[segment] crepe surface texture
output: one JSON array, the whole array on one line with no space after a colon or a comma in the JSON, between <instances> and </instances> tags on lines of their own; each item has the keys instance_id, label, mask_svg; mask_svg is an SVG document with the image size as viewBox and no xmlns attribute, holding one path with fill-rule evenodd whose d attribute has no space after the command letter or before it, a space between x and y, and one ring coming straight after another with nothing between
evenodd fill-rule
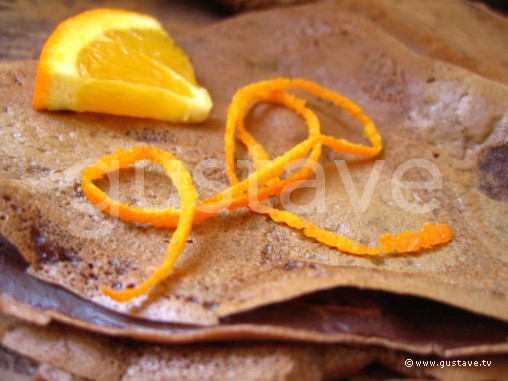
<instances>
[{"instance_id":1,"label":"crepe surface texture","mask_svg":"<svg viewBox=\"0 0 508 381\"><path fill-rule=\"evenodd\" d=\"M461 2L449 2L448 7L464 24L482 22L486 27L475 31L490 48L488 54L473 53L478 40L459 35L452 46L447 37L465 28L440 22L445 6L430 1L425 14L444 29L437 35L427 20L383 0L377 7L406 15L401 21L389 16L376 18L368 2L322 2L310 5L244 14L178 37L178 42L191 57L199 83L209 90L215 105L209 120L200 126L180 126L147 120L95 114L34 112L31 103L36 61L0 63L0 233L31 265L27 271L32 277L61 286L84 299L142 321L175 324L174 330L200 326L207 330L204 334L181 335L179 341L262 336L263 324L238 327L227 326L239 313L336 287L373 290L426 298L498 320L500 333L508 319L508 174L508 118L507 57L491 31L506 32L507 21L482 7L473 8ZM249 210L231 211L194 225L190 238L170 277L144 299L126 304L115 303L101 294L100 285L123 287L143 281L162 260L171 231L123 223L100 212L84 196L80 188L80 171L102 156L118 149L149 143L174 153L192 173L202 200L229 186L223 167L223 136L227 107L236 89L253 82L277 77L306 78L350 97L374 120L383 138L382 168L366 210L353 201L335 162L345 159L326 150L320 162L325 178L325 208L317 204L301 215L320 226L373 246L381 233L420 229L425 221L449 223L455 235L452 244L414 255L366 258L349 255L327 247ZM178 206L177 193L158 166L148 165L120 173L118 190L105 180L100 187L137 206ZM305 126L299 118L282 108L263 105L253 108L246 125L274 157L306 138ZM394 172L410 159L423 159L437 169L443 180L441 189L403 191L404 199L418 206L435 199L439 205L428 213L411 213L401 208L392 194ZM362 142L360 129L341 112L327 104L309 98L309 105L321 117L323 133ZM48 319L77 322L69 313L38 315L4 294L0 302L3 311L45 325ZM375 167L375 161L348 161L347 168L360 197ZM324 349L290 349L288 363L274 365L273 370L289 369L301 351L306 364ZM324 335L304 335L298 327L280 332L278 338L325 342ZM438 351L391 340L373 343L426 354ZM315 196L313 187L293 193L292 202L305 206ZM406 181L429 181L429 173L421 169L408 171ZM20 340L5 336L1 344L23 353L14 343ZM365 349L360 356L364 365L378 358ZM406 32L413 21L422 32L410 38ZM66 370L53 359L41 358L37 361ZM506 353L500 341L487 353ZM85 326L100 331L101 321L96 321ZM317 373L308 380L333 378ZM218 166L203 171L204 162ZM20 327L34 336L36 328ZM238 159L247 159L246 153L240 150ZM478 344L469 354L480 353ZM156 340L145 331L140 335ZM268 353L262 361L272 362ZM334 341L348 341L342 336Z\"/></svg>"}]
</instances>

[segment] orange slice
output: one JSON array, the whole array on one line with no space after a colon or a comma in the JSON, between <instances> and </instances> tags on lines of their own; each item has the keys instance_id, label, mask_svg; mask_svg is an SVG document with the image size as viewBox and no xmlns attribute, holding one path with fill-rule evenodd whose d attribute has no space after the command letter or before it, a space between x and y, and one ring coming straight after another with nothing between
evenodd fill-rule
<instances>
[{"instance_id":1,"label":"orange slice","mask_svg":"<svg viewBox=\"0 0 508 381\"><path fill-rule=\"evenodd\" d=\"M207 118L213 104L208 92L197 84L191 63L184 51L176 45L157 20L148 16L123 10L97 9L80 14L61 23L45 43L39 61L33 99L34 109L88 111L139 117L146 117L178 123L182 122L199 123Z\"/></svg>"}]
</instances>

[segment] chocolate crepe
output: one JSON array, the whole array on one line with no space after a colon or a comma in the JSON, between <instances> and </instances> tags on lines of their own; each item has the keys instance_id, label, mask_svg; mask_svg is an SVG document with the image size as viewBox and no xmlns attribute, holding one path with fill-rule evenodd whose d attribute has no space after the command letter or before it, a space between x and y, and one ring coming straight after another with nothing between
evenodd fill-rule
<instances>
[{"instance_id":1,"label":"chocolate crepe","mask_svg":"<svg viewBox=\"0 0 508 381\"><path fill-rule=\"evenodd\" d=\"M181 346L153 345L96 335L85 335L82 331L59 325L44 327L29 324L0 315L0 375L5 374L35 375L49 381L90 379L102 381L117 380L209 380L253 380L273 381L277 380L326 381L365 376L372 375L373 368L358 372L370 364L376 363L395 372L375 372L376 379L411 377L457 380L500 379L508 372L506 356L463 357L462 361L490 361L490 366L477 367L403 366L407 358L417 361L443 361L434 357L424 357L401 352L392 352L379 349L330 345L326 346L267 343L197 344Z\"/></svg>"},{"instance_id":2,"label":"chocolate crepe","mask_svg":"<svg viewBox=\"0 0 508 381\"><path fill-rule=\"evenodd\" d=\"M12 246L4 244L0 251L0 289L3 293L0 299L0 309L13 316L38 324L45 325L55 320L89 330L112 335L152 341L177 343L218 340L263 339L375 345L422 354L434 354L450 358L456 356L503 353L507 351L508 324L491 319L485 318L437 303L419 299L347 288L327 290L281 303L270 305L221 319L219 326L203 327L157 322L126 316L82 300L68 291L33 278L25 273L26 265Z\"/></svg>"},{"instance_id":3,"label":"chocolate crepe","mask_svg":"<svg viewBox=\"0 0 508 381\"><path fill-rule=\"evenodd\" d=\"M421 12L410 11L419 2L364 1L329 4L237 17L191 36L188 26L174 28L197 69L199 82L213 90L215 109L209 123L193 127L101 115L64 113L34 113L30 106L35 62L5 63L0 67L0 224L0 310L15 318L0 315L0 379L70 380L93 379L271 379L330 380L349 376L368 364L379 363L396 373L369 366L359 378L433 377L443 379L501 379L506 373L506 351L506 220L507 168L505 87L506 59L499 37L507 22L482 8L461 2L426 3ZM451 246L407 257L383 257L369 261L325 248L297 233L244 210L196 225L174 275L147 300L126 308L100 298L99 284L124 286L143 278L160 260L171 233L142 226L127 226L101 214L84 199L79 187L79 170L115 148L148 143L170 150L199 175L201 160L212 158L220 165L225 108L237 86L278 75L304 76L344 93L360 103L381 129L386 147L382 159L387 159L367 212L358 212L347 197L333 160L343 158L326 151L321 163L326 171L327 211L310 210L306 217L327 227L373 244L380 232L420 228L420 221L448 222L457 236ZM390 199L391 172L408 157L430 159L444 175L443 189L405 195L422 202L437 196L442 205L427 216L406 215ZM256 107L247 124L274 155L280 153L305 137L303 124L291 114L276 107ZM178 205L176 194L157 166L120 173L121 198L142 205ZM358 126L328 105L313 101L326 132L361 141ZM405 367L406 358L439 361L443 358L492 361L492 367ZM228 185L222 168L210 168L203 174L216 183L198 182L202 197ZM356 162L347 164L360 196L374 163ZM188 344L170 347L84 333L81 329L146 341L183 342L235 340L231 343ZM240 342L243 338L353 344L358 346ZM8 40L14 57L35 57L35 52L19 45L15 37ZM140 198L134 175L144 174L145 186ZM309 200L313 192L295 194L295 202ZM462 25L481 25L469 34ZM416 171L413 181L426 176ZM225 82L217 73L229 76Z\"/></svg>"},{"instance_id":4,"label":"chocolate crepe","mask_svg":"<svg viewBox=\"0 0 508 381\"><path fill-rule=\"evenodd\" d=\"M19 275L20 284L2 274L2 311L43 325L54 319L86 329L140 339L179 342L225 339L262 338L379 345L393 349L445 356L506 352L507 289L506 238L506 166L507 88L485 70L463 69L438 60L451 61L432 50L418 49L418 37L400 42L399 29L376 25L339 3L324 3L298 8L244 15L178 38L194 62L199 82L210 90L216 106L209 121L201 126L175 126L158 122L93 114L36 113L29 106L36 62L1 64L0 126L0 203L0 232L9 243L3 253L2 269ZM451 245L412 256L388 256L370 260L336 252L248 210L227 213L194 226L192 236L171 277L144 300L126 306L113 303L99 293L100 284L121 287L140 281L160 262L171 231L121 223L100 213L84 198L79 187L79 171L115 148L149 143L170 150L198 176L204 159L213 159L219 166L203 173L211 181L197 184L203 199L228 185L219 161L223 160L222 137L227 105L235 90L246 83L279 76L305 77L343 93L360 103L380 128L386 146L381 159L386 160L367 211L359 212L352 204L333 160L343 158L326 151L321 163L326 173L326 210L308 210L306 217L322 226L374 245L379 233L421 228L423 221L448 222L457 236ZM441 205L432 212L420 216L399 209L391 199L390 182L396 166L411 158L424 158L437 166L444 179L442 190L407 192L407 199L422 203L435 198ZM275 156L306 137L302 121L283 109L262 106L254 108L247 125ZM171 184L154 165L120 173L120 199L143 205L178 205L178 200ZM358 126L327 104L312 101L326 133L361 141ZM360 195L375 163L354 162L348 167ZM424 297L497 319L486 319L420 299L389 295L384 292ZM23 277L26 264L8 268L6 258L17 257L16 250L32 265L27 272L34 278ZM458 2L450 2L452 11L474 20L479 16ZM505 21L479 7L486 26L506 25ZM427 322L431 333L441 318L446 322L434 337L418 330ZM60 288L45 289L35 278L62 286L89 303ZM134 176L142 172L145 184L141 199ZM296 203L312 198L312 191L294 194ZM426 172L415 172L410 180L425 180ZM484 33L484 41L495 46L497 40ZM464 41L465 56L473 54L469 42ZM427 310L420 322L415 315ZM448 336L442 334L455 325ZM117 311L111 312L92 303Z\"/></svg>"},{"instance_id":5,"label":"chocolate crepe","mask_svg":"<svg viewBox=\"0 0 508 381\"><path fill-rule=\"evenodd\" d=\"M146 120L91 114L33 112L30 102L35 62L1 64L1 84L6 90L1 94L1 185L2 221L0 231L32 265L29 273L43 280L59 284L88 299L118 311L154 320L211 325L227 315L317 290L339 286L353 286L426 297L501 319L508 318L505 222L504 179L493 156L505 160L507 94L505 86L444 63L419 56L369 22L328 2L309 6L244 15L213 26L179 41L193 60L199 81L211 92L215 106L209 120L201 126L178 126ZM117 304L100 294L99 285L124 287L144 279L160 262L171 231L122 223L103 214L86 200L79 189L79 172L99 157L118 148L150 143L175 153L193 173L205 159L222 160L222 142L227 105L234 91L249 82L282 76L308 78L357 100L375 121L386 143L382 158L385 163L369 206L360 214L348 197L333 159L341 159L328 151L321 162L326 175L326 209L304 213L308 219L330 230L337 231L371 245L381 233L420 228L425 221L447 222L456 233L453 244L413 256L388 256L371 259L348 255L317 243L292 230L246 210L227 213L194 226L192 236L171 276L141 303ZM410 191L404 196L419 204L436 199L440 206L429 213L412 214L397 207L390 194L390 182L397 166L412 158L424 159L434 164L443 176L443 189ZM256 107L247 123L274 156L305 138L305 130L297 117L275 107ZM357 141L361 140L357 126L328 105L314 102L314 107L321 117L324 132ZM177 195L163 176L155 169L145 171L144 205L177 204ZM219 168L207 174L209 183L196 184L203 198L228 185L223 171ZM373 168L372 160L351 164L349 170L361 189ZM120 199L136 202L132 172L121 175ZM305 201L311 191L295 193L296 203ZM413 171L411 180L423 180L428 173Z\"/></svg>"},{"instance_id":6,"label":"chocolate crepe","mask_svg":"<svg viewBox=\"0 0 508 381\"><path fill-rule=\"evenodd\" d=\"M498 10L506 12L506 5L497 0L468 2L464 1L430 2L422 2L418 0L409 0L401 2L390 0L345 0L336 3L339 8L357 13L373 22L385 32L393 36L410 49L421 55L451 63L490 79L506 84L508 83L508 64L504 53L505 38L491 38L508 34L506 23L506 15L488 11L486 7L491 6ZM236 0L220 0L220 2L237 11L265 6L281 6L300 2L296 0L285 1L269 0L259 2ZM448 19L453 15L453 23Z\"/></svg>"}]
</instances>

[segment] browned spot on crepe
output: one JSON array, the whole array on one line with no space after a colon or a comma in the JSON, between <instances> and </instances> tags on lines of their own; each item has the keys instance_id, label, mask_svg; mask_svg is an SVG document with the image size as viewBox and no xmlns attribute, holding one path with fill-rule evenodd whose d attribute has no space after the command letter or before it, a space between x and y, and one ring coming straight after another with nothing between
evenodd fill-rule
<instances>
[{"instance_id":1,"label":"browned spot on crepe","mask_svg":"<svg viewBox=\"0 0 508 381\"><path fill-rule=\"evenodd\" d=\"M480 189L491 198L495 200L508 200L508 144L497 146L491 148L480 158L479 169L481 178L480 181Z\"/></svg>"}]
</instances>

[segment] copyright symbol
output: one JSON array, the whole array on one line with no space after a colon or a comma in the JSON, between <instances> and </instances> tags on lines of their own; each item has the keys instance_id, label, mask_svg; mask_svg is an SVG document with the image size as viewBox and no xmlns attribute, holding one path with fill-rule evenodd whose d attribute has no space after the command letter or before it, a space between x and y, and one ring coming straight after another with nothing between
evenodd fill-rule
<instances>
[{"instance_id":1,"label":"copyright symbol","mask_svg":"<svg viewBox=\"0 0 508 381\"><path fill-rule=\"evenodd\" d=\"M405 366L409 368L413 366L413 360L411 359L406 359L405 362Z\"/></svg>"}]
</instances>

